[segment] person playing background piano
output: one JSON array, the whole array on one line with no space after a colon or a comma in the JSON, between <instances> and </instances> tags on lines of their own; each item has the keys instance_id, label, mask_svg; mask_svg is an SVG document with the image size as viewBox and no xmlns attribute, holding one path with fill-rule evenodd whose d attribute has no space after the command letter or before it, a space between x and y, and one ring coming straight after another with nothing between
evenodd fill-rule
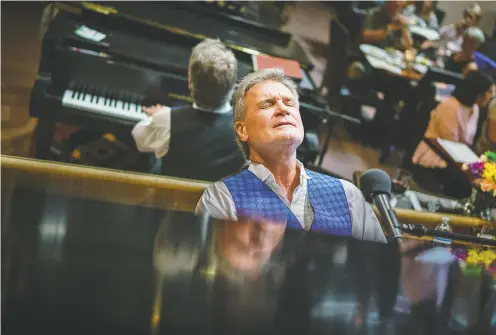
<instances>
[{"instance_id":1,"label":"person playing background piano","mask_svg":"<svg viewBox=\"0 0 496 335\"><path fill-rule=\"evenodd\" d=\"M142 108L151 117L140 122L133 128L132 135L140 152L153 152L158 161L152 172L156 172L171 176L201 180L214 181L226 176L238 170L245 162L243 156L237 149L233 130L232 109L230 103L237 78L237 61L233 53L220 40L206 39L193 48L189 64L188 77L189 88L194 101L193 105L184 106L174 109L164 106L158 105Z\"/></svg>"},{"instance_id":2,"label":"person playing background piano","mask_svg":"<svg viewBox=\"0 0 496 335\"><path fill-rule=\"evenodd\" d=\"M355 237L361 239L385 242L385 237L381 227L374 213L358 188L349 182L307 170L296 158L296 149L302 143L304 131L299 109L297 85L286 77L281 69L272 68L250 74L242 80L234 96L234 110L235 128L238 144L245 155L250 161L249 167L208 187L202 196L196 208L197 213L209 213L213 218L237 220L244 217L285 223L291 228L322 231L333 234Z\"/></svg>"}]
</instances>

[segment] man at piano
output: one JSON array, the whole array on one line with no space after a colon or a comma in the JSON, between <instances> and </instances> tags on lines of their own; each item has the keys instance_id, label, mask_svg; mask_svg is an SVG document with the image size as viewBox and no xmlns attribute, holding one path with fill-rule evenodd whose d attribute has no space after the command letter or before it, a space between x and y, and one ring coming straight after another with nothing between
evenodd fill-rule
<instances>
[{"instance_id":1,"label":"man at piano","mask_svg":"<svg viewBox=\"0 0 496 335\"><path fill-rule=\"evenodd\" d=\"M297 88L296 84L285 77L282 70L274 68L251 73L243 79L234 95L233 103L236 138L240 148L250 162L248 167L208 187L202 196L196 208L196 213L209 213L213 218L237 220L245 217L275 222L284 222L288 227L307 230L317 231L375 241L386 242L385 237L377 218L359 190L351 183L305 169L303 164L296 159L296 149L302 142L304 131L300 115Z\"/></svg>"},{"instance_id":2,"label":"man at piano","mask_svg":"<svg viewBox=\"0 0 496 335\"><path fill-rule=\"evenodd\" d=\"M188 82L194 104L174 109L164 106L157 105L143 109L150 117L146 120L140 122L133 128L132 133L139 152L154 152L161 173L168 176L210 181L215 181L239 170L246 161L237 148L233 128L232 108L230 103L237 78L237 61L233 53L219 40L206 39L193 48L189 63Z\"/></svg>"}]
</instances>

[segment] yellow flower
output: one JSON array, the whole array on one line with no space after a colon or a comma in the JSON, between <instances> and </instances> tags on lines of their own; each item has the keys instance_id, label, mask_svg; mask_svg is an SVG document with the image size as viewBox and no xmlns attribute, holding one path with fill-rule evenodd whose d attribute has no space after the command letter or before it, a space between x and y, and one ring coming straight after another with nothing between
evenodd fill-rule
<instances>
[{"instance_id":1,"label":"yellow flower","mask_svg":"<svg viewBox=\"0 0 496 335\"><path fill-rule=\"evenodd\" d=\"M468 252L467 256L466 261L467 264L476 265L482 265L487 268L494 262L496 261L496 251L490 250L485 250L480 252L474 249L470 249Z\"/></svg>"},{"instance_id":2,"label":"yellow flower","mask_svg":"<svg viewBox=\"0 0 496 335\"><path fill-rule=\"evenodd\" d=\"M492 181L494 185L495 182L496 184L496 163L485 163L484 168L484 170L482 176L486 181Z\"/></svg>"},{"instance_id":3,"label":"yellow flower","mask_svg":"<svg viewBox=\"0 0 496 335\"><path fill-rule=\"evenodd\" d=\"M481 154L480 159L482 162L487 162L488 159L486 155L482 155Z\"/></svg>"}]
</instances>

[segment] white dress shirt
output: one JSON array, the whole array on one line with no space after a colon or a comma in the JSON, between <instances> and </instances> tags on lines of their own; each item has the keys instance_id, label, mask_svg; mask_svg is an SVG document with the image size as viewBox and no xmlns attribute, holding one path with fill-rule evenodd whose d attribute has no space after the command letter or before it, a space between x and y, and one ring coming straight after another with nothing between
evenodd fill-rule
<instances>
[{"instance_id":1,"label":"white dress shirt","mask_svg":"<svg viewBox=\"0 0 496 335\"><path fill-rule=\"evenodd\" d=\"M448 49L452 52L458 52L461 50L461 46L463 42L463 36L462 38L463 33L458 34L455 24L452 24L441 27L439 31L440 35L440 43L439 47L443 49Z\"/></svg>"},{"instance_id":2,"label":"white dress shirt","mask_svg":"<svg viewBox=\"0 0 496 335\"><path fill-rule=\"evenodd\" d=\"M298 167L300 171L300 184L294 191L293 198L290 203L287 198L278 184L277 184L273 175L264 165L251 163L247 169L252 172L274 192L290 209L296 217L301 225L305 230L309 230L312 224L314 217L313 209L308 199L308 184L307 180L311 178L306 172L302 163L297 161ZM350 182L342 180L338 180L342 183L347 198L352 224L352 234L354 238L386 243L386 239L376 216L371 207L365 200L360 190ZM229 219L234 221L238 220L235 205L231 195L227 187L223 181L218 181L207 188L203 194L196 208L196 213L207 213L213 217L219 219Z\"/></svg>"},{"instance_id":3,"label":"white dress shirt","mask_svg":"<svg viewBox=\"0 0 496 335\"><path fill-rule=\"evenodd\" d=\"M171 107L164 106L159 110L151 115L152 116L136 124L132 130L132 135L140 152L153 152L158 160L168 154L171 132ZM200 108L194 103L192 108L202 111L220 114L227 113L232 111L231 105L228 103L221 107L215 110L209 110Z\"/></svg>"}]
</instances>

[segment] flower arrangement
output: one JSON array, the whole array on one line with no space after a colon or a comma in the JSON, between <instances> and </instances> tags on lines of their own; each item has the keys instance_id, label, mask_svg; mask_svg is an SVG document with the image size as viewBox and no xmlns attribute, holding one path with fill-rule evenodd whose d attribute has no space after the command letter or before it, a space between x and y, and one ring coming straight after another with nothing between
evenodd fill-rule
<instances>
[{"instance_id":1,"label":"flower arrangement","mask_svg":"<svg viewBox=\"0 0 496 335\"><path fill-rule=\"evenodd\" d=\"M484 268L496 280L496 251L492 249L474 249L458 248L454 250L454 255L457 260L461 263L465 273L468 274L480 274Z\"/></svg>"},{"instance_id":2,"label":"flower arrangement","mask_svg":"<svg viewBox=\"0 0 496 335\"><path fill-rule=\"evenodd\" d=\"M483 192L492 193L493 196L496 197L496 152L488 152L481 156L479 161L472 163L464 164L461 168L465 171L469 171L471 175L475 178L475 183L479 185L481 191Z\"/></svg>"}]
</instances>

